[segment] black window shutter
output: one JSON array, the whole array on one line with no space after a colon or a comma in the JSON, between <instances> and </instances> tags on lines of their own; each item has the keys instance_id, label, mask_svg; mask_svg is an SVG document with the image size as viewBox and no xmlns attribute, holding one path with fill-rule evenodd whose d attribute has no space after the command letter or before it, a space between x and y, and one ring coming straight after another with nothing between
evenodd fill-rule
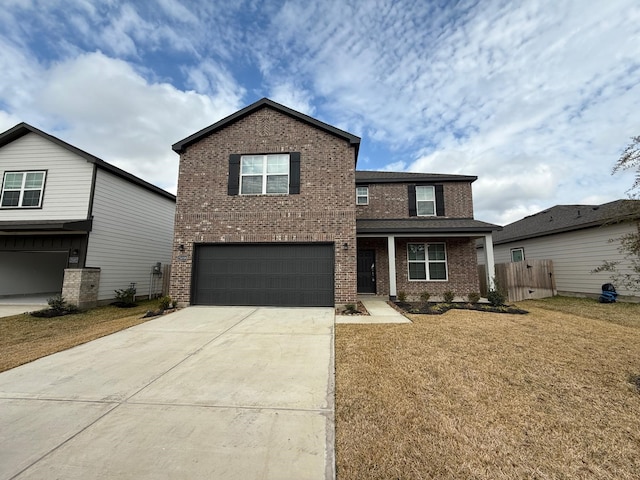
<instances>
[{"instance_id":1,"label":"black window shutter","mask_svg":"<svg viewBox=\"0 0 640 480\"><path fill-rule=\"evenodd\" d=\"M445 209L443 185L435 185L436 212L436 216L445 216Z\"/></svg>"},{"instance_id":2,"label":"black window shutter","mask_svg":"<svg viewBox=\"0 0 640 480\"><path fill-rule=\"evenodd\" d=\"M417 216L416 197L416 192L415 185L408 185L408 196L409 212L409 216Z\"/></svg>"},{"instance_id":3,"label":"black window shutter","mask_svg":"<svg viewBox=\"0 0 640 480\"><path fill-rule=\"evenodd\" d=\"M238 195L239 193L240 162L241 155L237 154L230 154L229 159L228 189L228 195Z\"/></svg>"},{"instance_id":4,"label":"black window shutter","mask_svg":"<svg viewBox=\"0 0 640 480\"><path fill-rule=\"evenodd\" d=\"M300 194L300 152L290 152L290 175L289 194Z\"/></svg>"}]
</instances>

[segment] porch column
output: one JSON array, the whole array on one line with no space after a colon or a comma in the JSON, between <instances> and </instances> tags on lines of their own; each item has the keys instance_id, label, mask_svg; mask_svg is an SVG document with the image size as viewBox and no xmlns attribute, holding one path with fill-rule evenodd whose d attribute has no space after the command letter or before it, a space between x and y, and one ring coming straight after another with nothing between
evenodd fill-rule
<instances>
[{"instance_id":1,"label":"porch column","mask_svg":"<svg viewBox=\"0 0 640 480\"><path fill-rule=\"evenodd\" d=\"M487 280L487 286L489 290L495 289L494 279L495 277L495 264L493 248L492 232L484 235L484 247L485 261Z\"/></svg>"},{"instance_id":2,"label":"porch column","mask_svg":"<svg viewBox=\"0 0 640 480\"><path fill-rule=\"evenodd\" d=\"M396 277L396 266L395 243L395 236L388 236L388 243L389 281L389 295L394 300L397 294Z\"/></svg>"}]
</instances>

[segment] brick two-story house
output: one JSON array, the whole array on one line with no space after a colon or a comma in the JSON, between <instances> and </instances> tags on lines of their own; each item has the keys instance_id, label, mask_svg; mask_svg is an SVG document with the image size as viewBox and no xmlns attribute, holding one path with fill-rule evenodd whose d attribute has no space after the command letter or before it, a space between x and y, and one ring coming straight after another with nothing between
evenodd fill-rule
<instances>
[{"instance_id":1,"label":"brick two-story house","mask_svg":"<svg viewBox=\"0 0 640 480\"><path fill-rule=\"evenodd\" d=\"M475 239L485 239L488 264L493 264L491 234L499 227L473 219L471 183L477 178L468 176L356 171L360 138L265 98L173 145L180 157L171 290L173 298L182 304L316 306L355 303L358 292L396 297L398 290L416 296L425 290L436 296L450 289L460 296L479 290L476 266Z\"/></svg>"}]
</instances>

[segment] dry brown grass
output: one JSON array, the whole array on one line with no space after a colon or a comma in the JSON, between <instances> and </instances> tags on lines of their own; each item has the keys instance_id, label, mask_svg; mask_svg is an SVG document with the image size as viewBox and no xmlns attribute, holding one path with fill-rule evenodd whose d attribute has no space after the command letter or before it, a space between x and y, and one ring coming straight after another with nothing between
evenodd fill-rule
<instances>
[{"instance_id":1,"label":"dry brown grass","mask_svg":"<svg viewBox=\"0 0 640 480\"><path fill-rule=\"evenodd\" d=\"M636 383L640 372L640 305L608 305L606 310L593 301L554 300L519 304L532 312L528 315L511 315L453 310L441 316L413 316L414 324L392 325L336 325L336 426L337 470L339 479L512 479L517 478L562 479L576 478L635 479L640 476L640 392ZM624 325L592 318L611 319L635 319ZM581 311L580 315L558 311Z\"/></svg>"},{"instance_id":2,"label":"dry brown grass","mask_svg":"<svg viewBox=\"0 0 640 480\"><path fill-rule=\"evenodd\" d=\"M157 301L146 301L133 308L123 309L112 306L101 307L77 314L51 318L38 318L23 314L8 317L0 318L0 372L7 370L36 359L95 339L144 322L150 318L141 318L147 311L157 307Z\"/></svg>"}]
</instances>

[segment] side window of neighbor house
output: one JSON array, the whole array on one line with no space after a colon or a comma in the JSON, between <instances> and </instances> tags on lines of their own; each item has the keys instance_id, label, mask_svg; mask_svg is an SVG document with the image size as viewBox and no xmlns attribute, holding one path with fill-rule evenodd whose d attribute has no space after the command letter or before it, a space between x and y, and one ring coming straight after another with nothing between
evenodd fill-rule
<instances>
[{"instance_id":1,"label":"side window of neighbor house","mask_svg":"<svg viewBox=\"0 0 640 480\"><path fill-rule=\"evenodd\" d=\"M513 248L515 249L511 249L511 261L514 262L520 262L524 260L525 258L524 253L524 249L522 248Z\"/></svg>"},{"instance_id":2,"label":"side window of neighbor house","mask_svg":"<svg viewBox=\"0 0 640 480\"><path fill-rule=\"evenodd\" d=\"M436 216L436 209L435 190L433 186L416 186L416 208L418 216Z\"/></svg>"},{"instance_id":3,"label":"side window of neighbor house","mask_svg":"<svg viewBox=\"0 0 640 480\"><path fill-rule=\"evenodd\" d=\"M3 180L0 204L0 208L36 208L41 207L44 187L46 175L46 171L31 171L27 172L5 172Z\"/></svg>"},{"instance_id":4,"label":"side window of neighbor house","mask_svg":"<svg viewBox=\"0 0 640 480\"><path fill-rule=\"evenodd\" d=\"M289 193L289 154L272 154L270 155L244 155L241 157L240 176L240 194L245 195L268 194L285 194Z\"/></svg>"},{"instance_id":5,"label":"side window of neighbor house","mask_svg":"<svg viewBox=\"0 0 640 480\"><path fill-rule=\"evenodd\" d=\"M409 280L447 280L447 272L446 249L444 243L422 244L424 243L409 243L407 246L408 260L408 272Z\"/></svg>"},{"instance_id":6,"label":"side window of neighbor house","mask_svg":"<svg viewBox=\"0 0 640 480\"><path fill-rule=\"evenodd\" d=\"M357 187L356 190L356 204L359 205L368 205L369 201L369 189L366 185L365 187Z\"/></svg>"}]
</instances>

